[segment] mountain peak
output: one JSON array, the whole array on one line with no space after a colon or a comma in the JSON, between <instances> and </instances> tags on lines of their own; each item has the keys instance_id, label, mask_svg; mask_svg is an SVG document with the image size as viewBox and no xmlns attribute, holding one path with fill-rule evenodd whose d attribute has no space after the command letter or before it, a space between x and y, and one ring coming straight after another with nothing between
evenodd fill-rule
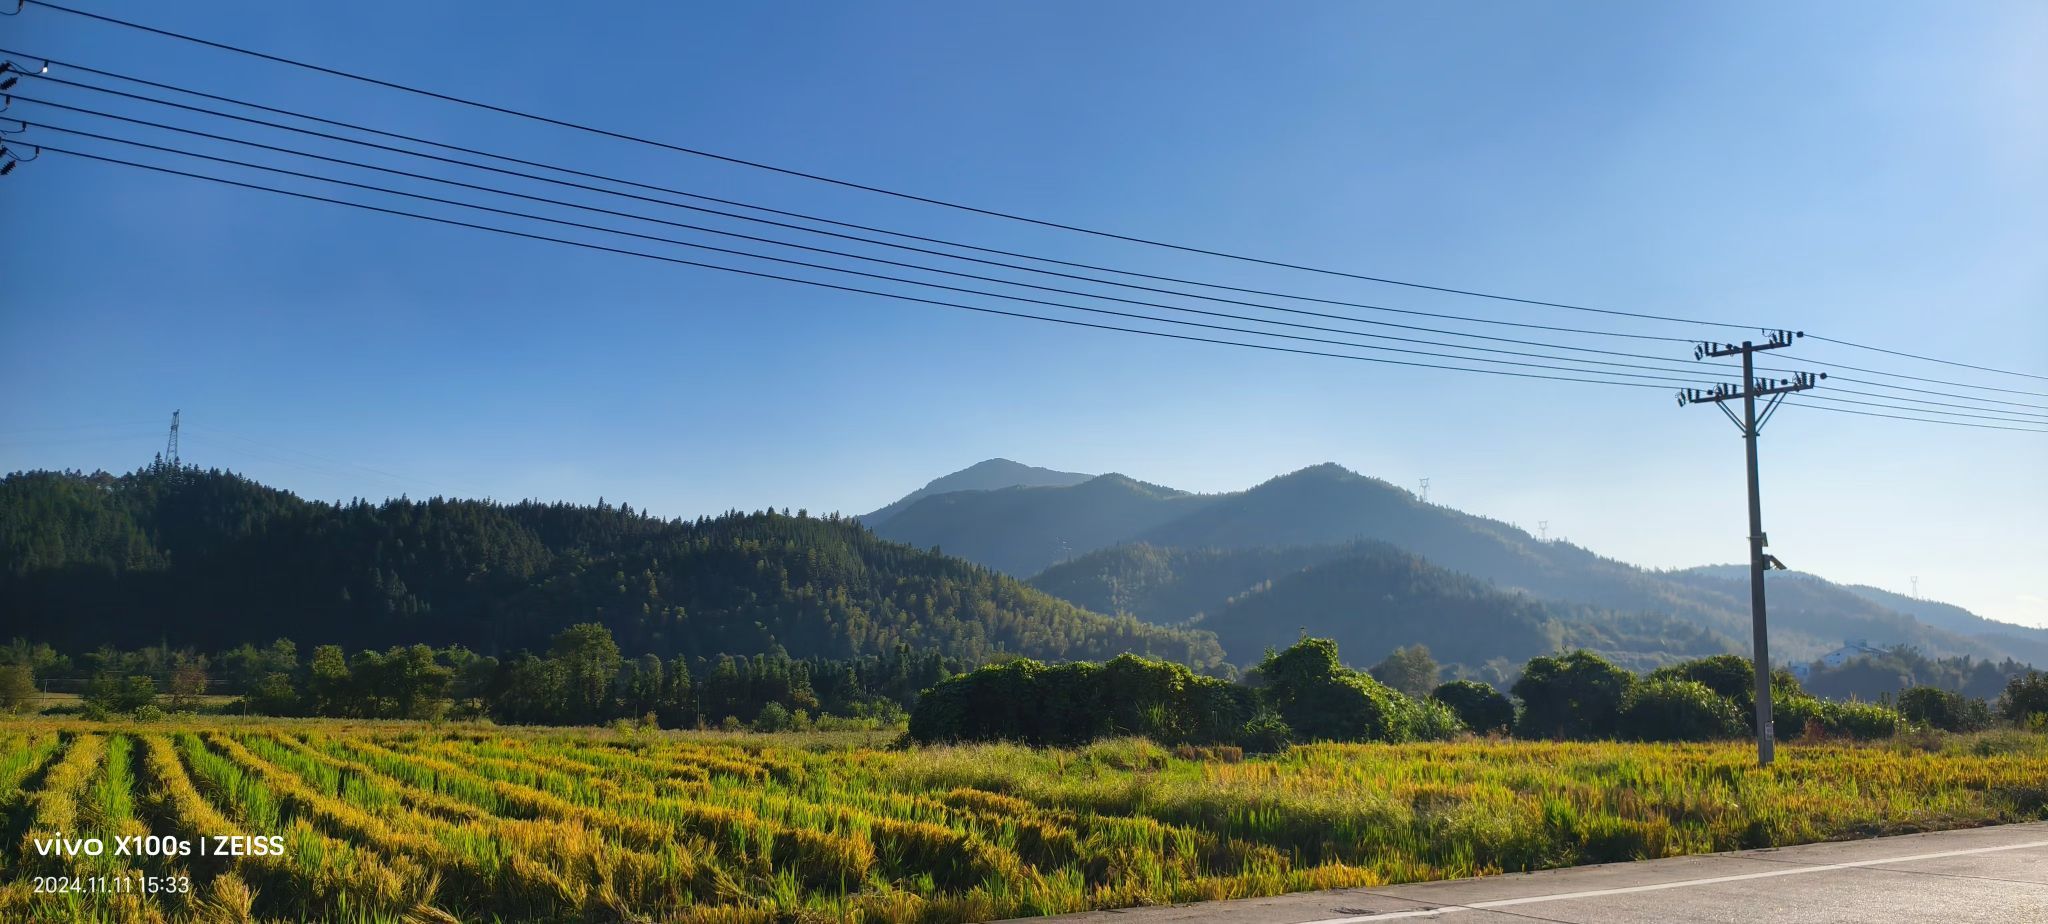
<instances>
[{"instance_id":1,"label":"mountain peak","mask_svg":"<svg viewBox=\"0 0 2048 924\"><path fill-rule=\"evenodd\" d=\"M1084 483L1095 476L1087 474L1061 471L1028 465L997 456L932 480L923 487L878 510L859 518L872 529L917 501L929 496L964 491L984 491L1023 486L1036 487L1063 487Z\"/></svg>"}]
</instances>

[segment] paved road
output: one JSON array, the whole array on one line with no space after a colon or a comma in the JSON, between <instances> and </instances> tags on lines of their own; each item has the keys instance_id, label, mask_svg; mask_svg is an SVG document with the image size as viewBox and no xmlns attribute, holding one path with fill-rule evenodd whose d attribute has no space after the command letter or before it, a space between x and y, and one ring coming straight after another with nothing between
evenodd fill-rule
<instances>
[{"instance_id":1,"label":"paved road","mask_svg":"<svg viewBox=\"0 0 2048 924\"><path fill-rule=\"evenodd\" d=\"M2048 822L1706 855L1377 888L1305 893L1267 898L1071 915L1044 920L1083 924L1177 924L1218 921L1233 924L1369 924L1380 921L1438 921L1467 924L1545 921L1573 924L1638 924L1642 922L1947 922L2048 923Z\"/></svg>"}]
</instances>

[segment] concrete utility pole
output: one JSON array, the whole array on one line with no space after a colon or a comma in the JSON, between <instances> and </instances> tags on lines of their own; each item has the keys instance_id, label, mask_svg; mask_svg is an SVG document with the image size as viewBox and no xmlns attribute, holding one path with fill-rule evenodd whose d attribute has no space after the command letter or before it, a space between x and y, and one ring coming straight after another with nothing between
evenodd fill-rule
<instances>
[{"instance_id":1,"label":"concrete utility pole","mask_svg":"<svg viewBox=\"0 0 2048 924\"><path fill-rule=\"evenodd\" d=\"M1741 356L1743 385L1739 388L1721 384L1710 390L1688 389L1678 392L1678 405L1712 403L1734 422L1744 437L1746 455L1754 663L1756 741L1760 766L1768 767L1773 762L1774 746L1764 573L1767 568L1785 569L1784 564L1764 551L1768 543L1762 527L1757 442L1762 427L1787 394L1812 388L1827 375L1797 372L1792 379L1760 379L1755 376L1753 360L1754 353L1790 346L1803 332L1767 331L1771 339L1761 344L1745 341L1741 345L1707 342L1695 348L1696 358ZM1739 418L1726 406L1726 402L1741 399L1744 413ZM1770 397L1761 415L1757 411L1756 398Z\"/></svg>"}]
</instances>

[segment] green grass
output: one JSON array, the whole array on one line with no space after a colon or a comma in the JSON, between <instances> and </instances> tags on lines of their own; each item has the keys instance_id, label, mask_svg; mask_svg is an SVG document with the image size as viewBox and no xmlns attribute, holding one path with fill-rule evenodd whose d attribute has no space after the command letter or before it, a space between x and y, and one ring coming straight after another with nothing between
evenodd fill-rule
<instances>
[{"instance_id":1,"label":"green grass","mask_svg":"<svg viewBox=\"0 0 2048 924\"><path fill-rule=\"evenodd\" d=\"M1420 880L2048 818L2048 736L2008 733L1958 737L1918 735L1876 744L1788 744L1766 772L1743 743L1683 745L1485 741L1398 745L1317 745L1262 758L1121 740L1066 750L997 745L889 749L873 734L729 735L207 718L124 725L33 719L0 724L0 807L17 823L0 852L0 920L398 920L960 921ZM29 875L110 865L33 858L25 835L58 828L68 833L283 834L282 856L118 864L194 878L191 899L119 903L60 900L27 892Z\"/></svg>"}]
</instances>

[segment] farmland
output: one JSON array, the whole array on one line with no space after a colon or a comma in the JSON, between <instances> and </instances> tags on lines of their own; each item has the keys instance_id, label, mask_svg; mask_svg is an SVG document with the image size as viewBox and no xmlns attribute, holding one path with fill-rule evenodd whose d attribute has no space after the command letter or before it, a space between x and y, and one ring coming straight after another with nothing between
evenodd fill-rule
<instances>
[{"instance_id":1,"label":"farmland","mask_svg":"<svg viewBox=\"0 0 2048 924\"><path fill-rule=\"evenodd\" d=\"M1386 883L2048 817L2048 738L2020 733L1783 747L1777 768L1758 772L1746 746L1467 741L1397 745L1317 745L1259 759L1228 749L1168 749L1130 739L1065 750L996 745L892 749L880 734L735 735L306 721L106 723L36 720L0 724L0 917L9 920L818 920L959 921ZM281 854L44 857L31 845L60 832L68 837L280 835ZM37 894L33 882L44 876L187 878L190 892Z\"/></svg>"}]
</instances>

